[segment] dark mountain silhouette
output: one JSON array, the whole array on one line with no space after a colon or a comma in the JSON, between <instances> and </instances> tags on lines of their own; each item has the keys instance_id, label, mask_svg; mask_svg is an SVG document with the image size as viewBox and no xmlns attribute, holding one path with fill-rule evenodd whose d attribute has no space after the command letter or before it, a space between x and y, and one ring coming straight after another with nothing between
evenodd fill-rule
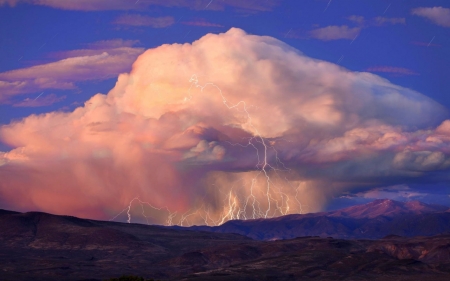
<instances>
[{"instance_id":1,"label":"dark mountain silhouette","mask_svg":"<svg viewBox=\"0 0 450 281\"><path fill-rule=\"evenodd\" d=\"M378 239L390 235L397 235L409 237L418 236L430 236L445 233L450 233L450 214L448 206L430 205L415 201L405 203L391 200L376 200L367 204L354 206L334 211L301 215L296 214L267 219L243 220L233 220L216 227L200 226L189 227L188 229L214 232L219 233L238 233L259 240L268 240L289 239L304 236L315 236L351 239L355 238Z\"/></svg>"},{"instance_id":2,"label":"dark mountain silhouette","mask_svg":"<svg viewBox=\"0 0 450 281\"><path fill-rule=\"evenodd\" d=\"M218 233L136 224L98 221L66 216L59 216L38 212L22 213L0 210L0 280L101 280L124 275L135 275L162 280L406 280L450 280L450 234L427 237L414 237L410 238L391 235L378 240L347 240L309 236L286 240L270 241L258 241L238 234ZM434 224L445 223L449 212L442 212L442 207L417 204L398 205L394 201L380 206L376 201L373 205L358 206L328 213L286 216L282 218L248 221L256 230L264 226L271 235L281 235L290 228L296 230L299 218L317 220L308 227L324 227L335 232L347 230L348 226L335 224L335 220L376 220L409 224L397 218L407 215L423 216L422 220L413 222L425 228L435 228ZM242 225L241 221L233 221L223 225L231 230ZM280 223L285 224L281 230L273 229ZM299 224L305 228L310 222L304 221Z\"/></svg>"}]
</instances>

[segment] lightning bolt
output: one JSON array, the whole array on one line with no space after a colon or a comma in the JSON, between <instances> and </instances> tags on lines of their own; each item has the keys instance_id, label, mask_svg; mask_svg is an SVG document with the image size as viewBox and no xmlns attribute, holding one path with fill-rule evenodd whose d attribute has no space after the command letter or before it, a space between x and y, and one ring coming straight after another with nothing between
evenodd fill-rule
<instances>
[{"instance_id":1,"label":"lightning bolt","mask_svg":"<svg viewBox=\"0 0 450 281\"><path fill-rule=\"evenodd\" d=\"M256 132L255 137L249 139L248 145L253 147L256 151L258 160L256 167L261 167L259 172L256 177L257 178L262 173L266 179L266 192L267 202L268 206L264 214L264 218L267 218L269 213L271 209L271 200L270 196L271 184L272 183L267 170L269 168L273 169L273 167L268 163L267 154L268 145L266 144L266 140L262 137L257 128L253 125L251 116L248 111L248 107L245 101L240 101L234 105L229 103L227 99L224 96L221 89L213 83L207 83L203 86L198 84L198 79L196 75L193 75L189 81L194 86L201 89L201 93L207 86L211 86L217 89L222 99L223 104L229 109L234 109L238 110L239 105L243 105L243 109L247 116L247 124ZM263 152L262 161L260 158L259 150L252 141L255 141L263 145Z\"/></svg>"},{"instance_id":2,"label":"lightning bolt","mask_svg":"<svg viewBox=\"0 0 450 281\"><path fill-rule=\"evenodd\" d=\"M126 213L127 217L127 222L131 223L132 217L131 213L132 205L136 203L140 205L142 215L148 224L150 219L146 214L144 207L157 211L163 211L167 212L168 216L166 220L166 225L176 225L185 226L192 225L191 218L201 218L206 225L220 225L229 220L240 219L247 219L268 218L276 216L289 214L292 209L290 205L290 196L286 193L275 183L271 177L271 172L278 178L288 183L289 189L294 190L288 179L280 175L279 172L291 172L281 160L275 147L276 141L264 138L254 124L249 109L256 106L249 105L243 100L233 104L228 101L219 87L213 83L208 83L200 85L197 75L193 74L188 82L191 84L183 101L185 103L190 102L193 98L191 90L197 87L202 93L207 87L211 87L216 90L220 97L224 106L229 110L234 110L244 113L246 117L246 122L241 126L246 126L253 132L253 136L246 138L244 144L240 143L225 142L232 146L254 149L256 158L255 170L256 174L251 180L248 197L242 198L234 191L236 184L242 183L242 179L233 183L229 191L224 194L222 213L216 218L211 214L211 210L203 204L197 209L192 209L180 215L176 212L172 212L166 207L155 207L150 203L142 200L138 197L133 198L125 208L111 220L115 220L122 214ZM256 186L260 177L264 179L264 203L259 201L255 193ZM295 190L295 201L298 205L298 212L303 213L303 208L298 196L298 186ZM273 153L273 165L269 159L269 151ZM177 222L173 221L178 218ZM261 207L265 204L265 208Z\"/></svg>"},{"instance_id":3,"label":"lightning bolt","mask_svg":"<svg viewBox=\"0 0 450 281\"><path fill-rule=\"evenodd\" d=\"M144 206L147 206L155 210L160 211L164 210L168 212L168 218L166 222L167 225L172 225L172 220L175 215L176 217L176 212L172 212L167 208L166 207L160 208L153 206L151 203L143 201L138 197L134 197L129 203L127 207L124 209L109 221L113 221L122 214L126 212L127 216L127 223L131 223L132 216L131 215L131 210L132 206L135 201L140 205L142 212L142 216L146 219L147 223L148 225L149 223L147 215L146 217Z\"/></svg>"}]
</instances>

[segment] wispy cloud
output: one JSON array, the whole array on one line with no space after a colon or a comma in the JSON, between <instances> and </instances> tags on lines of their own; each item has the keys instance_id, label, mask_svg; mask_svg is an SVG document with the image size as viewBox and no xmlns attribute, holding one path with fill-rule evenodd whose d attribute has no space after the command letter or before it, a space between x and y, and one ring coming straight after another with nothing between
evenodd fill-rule
<instances>
[{"instance_id":1,"label":"wispy cloud","mask_svg":"<svg viewBox=\"0 0 450 281\"><path fill-rule=\"evenodd\" d=\"M353 22L359 26L361 27L376 26L390 25L401 24L406 24L406 19L404 18L399 18L381 17L383 16L376 17L370 20L358 15L352 15L346 18L346 19Z\"/></svg>"},{"instance_id":2,"label":"wispy cloud","mask_svg":"<svg viewBox=\"0 0 450 281\"><path fill-rule=\"evenodd\" d=\"M182 24L187 25L193 26L210 27L224 27L224 26L220 24L214 23L209 22L203 19L198 19L194 20L181 22Z\"/></svg>"},{"instance_id":3,"label":"wispy cloud","mask_svg":"<svg viewBox=\"0 0 450 281\"><path fill-rule=\"evenodd\" d=\"M411 44L419 46L430 47L442 47L442 45L433 43L431 42L424 42L416 41L412 41Z\"/></svg>"},{"instance_id":4,"label":"wispy cloud","mask_svg":"<svg viewBox=\"0 0 450 281\"><path fill-rule=\"evenodd\" d=\"M373 67L368 68L365 70L369 72L382 73L390 73L392 74L404 76L405 75L419 75L418 73L412 70L405 68L400 67L384 66L375 66Z\"/></svg>"},{"instance_id":5,"label":"wispy cloud","mask_svg":"<svg viewBox=\"0 0 450 281\"><path fill-rule=\"evenodd\" d=\"M0 6L4 5L8 5L13 7L19 4L28 4L44 6L60 9L69 10L89 11L108 10L141 10L149 8L153 6L176 7L181 7L196 10L202 10L206 9L219 11L220 10L225 10L226 7L232 7L239 10L256 11L269 11L278 6L281 0L262 1L258 0L248 0L244 1L240 0L215 1L207 0L142 0L137 2L132 0L0 0Z\"/></svg>"},{"instance_id":6,"label":"wispy cloud","mask_svg":"<svg viewBox=\"0 0 450 281\"><path fill-rule=\"evenodd\" d=\"M388 25L388 24L392 25L399 24L406 24L406 22L405 18L395 18L379 17L375 17L373 20L374 25L380 26L384 25Z\"/></svg>"},{"instance_id":7,"label":"wispy cloud","mask_svg":"<svg viewBox=\"0 0 450 281\"><path fill-rule=\"evenodd\" d=\"M140 41L138 40L126 40L118 38L119 39L102 40L87 44L87 48L95 50L102 49L109 49L127 47L132 47L140 43Z\"/></svg>"},{"instance_id":8,"label":"wispy cloud","mask_svg":"<svg viewBox=\"0 0 450 281\"><path fill-rule=\"evenodd\" d=\"M93 44L84 49L66 51L58 52L51 55L60 59L52 62L4 72L0 73L0 102L6 102L14 95L38 92L47 89L62 89L64 90L76 88L76 82L95 80L102 80L114 77L121 73L129 70L133 61L145 50L143 48L127 47L135 41L112 40L110 41L101 41Z\"/></svg>"},{"instance_id":9,"label":"wispy cloud","mask_svg":"<svg viewBox=\"0 0 450 281\"><path fill-rule=\"evenodd\" d=\"M137 50L143 51L145 49L134 46L140 43L140 40L136 40L110 39L112 40L103 40L91 43L85 45L85 48L66 51L60 51L48 54L48 57L52 58L61 59L90 56L98 55L106 52L110 55L116 55L120 56L126 53L131 53Z\"/></svg>"},{"instance_id":10,"label":"wispy cloud","mask_svg":"<svg viewBox=\"0 0 450 281\"><path fill-rule=\"evenodd\" d=\"M450 27L450 10L449 8L437 7L419 7L421 8L416 8L411 11L412 14L426 18L430 20L434 23L441 26L446 27Z\"/></svg>"},{"instance_id":11,"label":"wispy cloud","mask_svg":"<svg viewBox=\"0 0 450 281\"><path fill-rule=\"evenodd\" d=\"M65 99L66 97L67 96L62 96L58 97L58 96L54 94L51 94L47 95L41 96L37 98L27 98L22 101L14 103L12 107L37 107L48 106L61 101Z\"/></svg>"},{"instance_id":12,"label":"wispy cloud","mask_svg":"<svg viewBox=\"0 0 450 281\"><path fill-rule=\"evenodd\" d=\"M402 201L418 200L428 195L430 193L424 193L410 188L409 186L403 184L401 185L389 186L376 188L365 191L360 192L350 195L349 198L355 197L364 198L376 199L383 198Z\"/></svg>"},{"instance_id":13,"label":"wispy cloud","mask_svg":"<svg viewBox=\"0 0 450 281\"><path fill-rule=\"evenodd\" d=\"M360 33L361 29L362 28L358 27L351 28L345 25L341 26L329 26L312 30L311 32L310 30L310 36L317 39L325 41L337 40L342 39L346 39L351 40L355 38Z\"/></svg>"},{"instance_id":14,"label":"wispy cloud","mask_svg":"<svg viewBox=\"0 0 450 281\"><path fill-rule=\"evenodd\" d=\"M350 16L345 18L354 23L357 27L350 27L346 25L338 26L334 25L315 29L309 32L310 36L317 39L325 41L337 40L341 39L354 40L360 33L362 29L372 26L379 26L401 24L406 24L405 18L396 18L380 17L376 17L371 20L366 20L363 16L355 15Z\"/></svg>"},{"instance_id":15,"label":"wispy cloud","mask_svg":"<svg viewBox=\"0 0 450 281\"><path fill-rule=\"evenodd\" d=\"M347 19L359 25L364 25L365 21L365 18L362 16L354 15L352 15L346 18Z\"/></svg>"},{"instance_id":16,"label":"wispy cloud","mask_svg":"<svg viewBox=\"0 0 450 281\"><path fill-rule=\"evenodd\" d=\"M126 15L122 15L115 19L113 23L118 25L137 26L146 26L156 28L162 28L170 26L174 24L175 22L174 18L170 16L162 17L152 17L136 14L124 14Z\"/></svg>"}]
</instances>

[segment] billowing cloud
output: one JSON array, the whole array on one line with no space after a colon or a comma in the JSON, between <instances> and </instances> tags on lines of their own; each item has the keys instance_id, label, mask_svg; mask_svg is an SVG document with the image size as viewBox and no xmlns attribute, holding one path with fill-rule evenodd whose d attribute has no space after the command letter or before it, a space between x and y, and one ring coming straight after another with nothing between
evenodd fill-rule
<instances>
[{"instance_id":1,"label":"billowing cloud","mask_svg":"<svg viewBox=\"0 0 450 281\"><path fill-rule=\"evenodd\" d=\"M358 27L351 28L346 25L342 25L344 26L329 26L312 30L311 32L310 30L310 36L317 39L325 41L337 40L342 39L347 39L351 40L355 38L360 33L361 29L362 28Z\"/></svg>"},{"instance_id":2,"label":"billowing cloud","mask_svg":"<svg viewBox=\"0 0 450 281\"><path fill-rule=\"evenodd\" d=\"M0 102L5 102L15 95L38 92L47 89L72 89L76 88L75 82L94 80L101 80L117 76L120 72L129 71L131 63L145 50L141 48L128 47L133 41L113 40L111 41L102 41L92 45L89 48L55 53L54 56L59 58L58 61L0 73ZM125 46L119 46L122 42Z\"/></svg>"},{"instance_id":3,"label":"billowing cloud","mask_svg":"<svg viewBox=\"0 0 450 281\"><path fill-rule=\"evenodd\" d=\"M258 11L267 11L272 9L279 4L280 0L263 1L257 0L248 0L244 1L240 0L213 1L207 0L199 0L195 1L189 0L142 0L138 1L122 0L72 0L68 1L54 0L0 0L0 6L4 5L8 5L12 7L23 3L50 7L59 9L70 10L88 11L111 10L141 10L153 6L176 7L182 7L197 10L202 10L206 9L213 10L224 10L227 6L245 10Z\"/></svg>"},{"instance_id":4,"label":"billowing cloud","mask_svg":"<svg viewBox=\"0 0 450 281\"><path fill-rule=\"evenodd\" d=\"M174 24L175 22L174 18L170 16L162 17L153 17L145 16L137 14L124 14L126 15L122 15L115 19L116 20L112 23L119 25L138 26L147 26L155 28L162 28L170 26Z\"/></svg>"},{"instance_id":5,"label":"billowing cloud","mask_svg":"<svg viewBox=\"0 0 450 281\"><path fill-rule=\"evenodd\" d=\"M421 8L416 8L411 11L412 14L426 18L430 20L436 24L445 27L450 27L450 10L449 8L437 7L419 7Z\"/></svg>"},{"instance_id":6,"label":"billowing cloud","mask_svg":"<svg viewBox=\"0 0 450 281\"><path fill-rule=\"evenodd\" d=\"M250 35L239 29L234 28L223 34L209 34L190 44L163 45L145 52L137 58L130 73L121 73L114 88L106 94L97 94L72 112L54 112L30 116L0 127L0 140L15 149L0 154L0 207L21 210L33 209L108 220L125 209L120 219L126 219L127 206L132 201L131 212L133 220L144 211L139 206L140 199L150 223L217 224L229 219L267 217L296 212L321 210L331 198L352 190L378 188L423 180L431 183L449 181L450 155L450 122L447 110L422 94L393 84L385 79L367 72L352 72L331 63L310 58L282 42L270 37Z\"/></svg>"}]
</instances>

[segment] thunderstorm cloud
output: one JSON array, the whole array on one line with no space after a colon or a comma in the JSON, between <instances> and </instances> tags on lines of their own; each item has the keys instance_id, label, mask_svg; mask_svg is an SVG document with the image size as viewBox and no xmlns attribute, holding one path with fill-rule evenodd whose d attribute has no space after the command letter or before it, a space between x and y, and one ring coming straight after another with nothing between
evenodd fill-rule
<instances>
[{"instance_id":1,"label":"thunderstorm cloud","mask_svg":"<svg viewBox=\"0 0 450 281\"><path fill-rule=\"evenodd\" d=\"M130 73L120 74L114 88L106 94L97 94L73 112L55 112L30 116L0 127L0 140L12 147L12 151L0 152L0 207L21 210L33 209L107 220L122 211L135 196L156 208L148 211L152 223L215 224L233 218L251 218L321 210L331 197L350 192L359 192L417 181L438 182L448 181L448 170L450 166L450 122L446 109L428 97L367 72L353 72L331 63L311 58L275 38L245 34L241 29L233 28L226 33L209 34L190 44L163 45L146 51L137 58Z\"/></svg>"}]
</instances>

